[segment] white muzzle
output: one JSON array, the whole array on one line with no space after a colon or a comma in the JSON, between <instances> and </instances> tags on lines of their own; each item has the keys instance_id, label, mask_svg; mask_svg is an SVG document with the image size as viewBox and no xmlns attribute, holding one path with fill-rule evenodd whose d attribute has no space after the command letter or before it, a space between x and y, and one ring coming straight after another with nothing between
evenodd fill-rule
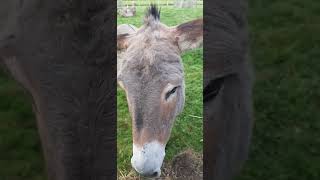
<instances>
[{"instance_id":1,"label":"white muzzle","mask_svg":"<svg viewBox=\"0 0 320 180\"><path fill-rule=\"evenodd\" d=\"M165 145L163 145L156 141L152 141L152 142L144 144L142 147L137 146L133 143L133 155L131 159L131 163L134 169L140 174L144 176L146 176L159 177L161 173L161 168L165 154Z\"/></svg>"}]
</instances>

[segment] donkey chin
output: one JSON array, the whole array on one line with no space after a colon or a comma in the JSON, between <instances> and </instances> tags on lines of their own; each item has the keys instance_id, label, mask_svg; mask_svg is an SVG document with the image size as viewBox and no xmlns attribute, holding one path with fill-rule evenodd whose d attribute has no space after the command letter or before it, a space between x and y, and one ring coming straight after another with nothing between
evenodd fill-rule
<instances>
[{"instance_id":1,"label":"donkey chin","mask_svg":"<svg viewBox=\"0 0 320 180\"><path fill-rule=\"evenodd\" d=\"M140 174L144 176L153 177L159 177L161 174L161 169L160 171L165 155L165 145L162 144L156 141L152 141L152 142L144 144L144 145L140 147L134 144L133 145L133 155L131 159L131 163L133 168Z\"/></svg>"}]
</instances>

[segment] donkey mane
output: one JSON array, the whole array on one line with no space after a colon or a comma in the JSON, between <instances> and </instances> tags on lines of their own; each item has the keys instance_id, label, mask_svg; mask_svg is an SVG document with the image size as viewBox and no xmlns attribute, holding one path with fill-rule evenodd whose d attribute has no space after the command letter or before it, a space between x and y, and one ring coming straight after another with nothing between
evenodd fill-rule
<instances>
[{"instance_id":1,"label":"donkey mane","mask_svg":"<svg viewBox=\"0 0 320 180\"><path fill-rule=\"evenodd\" d=\"M160 13L161 9L157 9L159 8L154 4L151 4L149 8L148 7L147 11L145 15L145 18L144 23L147 24L147 25L152 23L153 22L159 22L160 20Z\"/></svg>"}]
</instances>

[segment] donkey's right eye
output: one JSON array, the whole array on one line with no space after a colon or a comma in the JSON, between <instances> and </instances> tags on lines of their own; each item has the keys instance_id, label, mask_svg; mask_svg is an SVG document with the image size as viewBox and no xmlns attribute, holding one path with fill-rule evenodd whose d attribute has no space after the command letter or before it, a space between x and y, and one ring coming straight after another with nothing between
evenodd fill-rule
<instances>
[{"instance_id":1,"label":"donkey's right eye","mask_svg":"<svg viewBox=\"0 0 320 180\"><path fill-rule=\"evenodd\" d=\"M178 87L179 86L175 87L168 92L166 93L165 97L166 101L171 95L175 93Z\"/></svg>"},{"instance_id":2,"label":"donkey's right eye","mask_svg":"<svg viewBox=\"0 0 320 180\"><path fill-rule=\"evenodd\" d=\"M211 80L209 84L204 88L203 93L203 101L205 102L215 98L218 94L222 86L224 81L224 77L220 78L214 80Z\"/></svg>"}]
</instances>

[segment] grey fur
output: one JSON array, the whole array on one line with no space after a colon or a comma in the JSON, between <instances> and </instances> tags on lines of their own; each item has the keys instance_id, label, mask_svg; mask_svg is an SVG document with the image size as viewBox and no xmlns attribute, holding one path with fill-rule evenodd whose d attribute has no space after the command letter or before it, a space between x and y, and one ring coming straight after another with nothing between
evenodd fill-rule
<instances>
[{"instance_id":1,"label":"grey fur","mask_svg":"<svg viewBox=\"0 0 320 180\"><path fill-rule=\"evenodd\" d=\"M185 98L184 71L182 61L180 55L183 49L190 49L198 47L202 41L202 29L199 27L195 33L198 36L189 37L190 32L183 32L184 28L168 27L160 22L157 11L153 9L152 13L149 11L144 19L144 25L133 32L128 25L120 25L117 31L127 35L126 43L128 48L118 50L118 81L121 87L126 91L129 107L133 122L133 142L139 144L146 143L155 140L157 140L165 145L168 141L173 124L176 117L183 109ZM166 102L163 95L172 89L165 89L169 83L173 85L172 88L177 87L174 105L164 114L161 110ZM185 23L183 27L191 28L194 25ZM202 27L201 21L197 24Z\"/></svg>"},{"instance_id":2,"label":"grey fur","mask_svg":"<svg viewBox=\"0 0 320 180\"><path fill-rule=\"evenodd\" d=\"M26 90L31 95L46 164L46 169L48 180L86 180L93 179L97 180L116 179L117 173L115 164L116 160L116 90L116 64L114 60L116 53L114 46L116 31L116 27L112 17L115 13L116 7L112 7L115 2L95 0L79 0L75 1L63 0L54 1L48 0L1 0L0 5L0 63Z\"/></svg>"},{"instance_id":3,"label":"grey fur","mask_svg":"<svg viewBox=\"0 0 320 180\"><path fill-rule=\"evenodd\" d=\"M252 84L253 78L251 64L249 60L248 32L246 14L247 4L247 0L233 0L227 1L213 0L204 5L205 11L205 17L208 21L205 31L207 35L205 39L204 64L204 85L205 89L211 85L211 90L215 95L205 100L204 105L204 179L221 180L230 180L239 173L240 169L247 157L250 141L253 121L252 98ZM220 87L213 85L222 83ZM210 92L208 88L208 93L203 95L206 97Z\"/></svg>"}]
</instances>

